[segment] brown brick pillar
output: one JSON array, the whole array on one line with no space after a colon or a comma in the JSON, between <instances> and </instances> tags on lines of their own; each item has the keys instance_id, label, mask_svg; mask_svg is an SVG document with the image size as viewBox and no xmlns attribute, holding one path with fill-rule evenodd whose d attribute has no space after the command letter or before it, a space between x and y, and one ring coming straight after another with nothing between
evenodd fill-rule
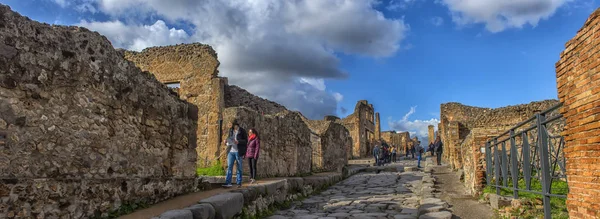
<instances>
[{"instance_id":1,"label":"brown brick pillar","mask_svg":"<svg viewBox=\"0 0 600 219\"><path fill-rule=\"evenodd\" d=\"M600 218L600 92L600 46L600 28L599 24L600 8L591 15L573 39L566 43L566 49L561 53L560 58L556 65L558 96L563 105L561 112L566 119L566 126L563 134L566 141L565 154L567 161L566 167L568 180L569 192L567 202L570 218Z\"/></svg>"}]
</instances>

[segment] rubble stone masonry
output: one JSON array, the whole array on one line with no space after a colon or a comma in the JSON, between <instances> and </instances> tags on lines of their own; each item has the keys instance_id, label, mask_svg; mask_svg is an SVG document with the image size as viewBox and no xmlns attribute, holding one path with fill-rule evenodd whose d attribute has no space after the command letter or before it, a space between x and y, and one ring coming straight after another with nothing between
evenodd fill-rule
<instances>
[{"instance_id":1,"label":"rubble stone masonry","mask_svg":"<svg viewBox=\"0 0 600 219\"><path fill-rule=\"evenodd\" d=\"M342 120L342 124L350 131L351 137L353 141L352 158L360 158L370 156L372 152L371 150L375 140L375 134L374 109L372 104L369 104L367 100L360 100L356 105L353 113Z\"/></svg>"},{"instance_id":2,"label":"rubble stone masonry","mask_svg":"<svg viewBox=\"0 0 600 219\"><path fill-rule=\"evenodd\" d=\"M317 120L312 120L302 117L305 122L311 130L312 154L312 172L330 172L341 171L344 166L348 164L348 155L352 146L352 139L350 136L350 132L341 124L339 119L333 119Z\"/></svg>"},{"instance_id":3,"label":"rubble stone masonry","mask_svg":"<svg viewBox=\"0 0 600 219\"><path fill-rule=\"evenodd\" d=\"M150 72L155 75L157 79L164 83L180 83L179 94L182 99L188 101L198 107L197 149L198 163L199 167L210 166L215 161L214 157L221 153L220 148L220 143L218 138L219 132L219 123L224 105L224 95L223 90L227 83L226 78L219 78L217 69L219 65L216 53L210 46L197 43L193 44L183 44L174 46L154 47L145 49L141 52L135 52L125 51L125 58L136 64L140 69Z\"/></svg>"},{"instance_id":4,"label":"rubble stone masonry","mask_svg":"<svg viewBox=\"0 0 600 219\"><path fill-rule=\"evenodd\" d=\"M567 122L563 134L566 141L565 154L567 161L566 167L568 179L569 192L567 202L570 218L600 218L600 212L600 82L599 63L600 55L598 45L600 41L600 10L596 10L587 20L574 38L567 42L564 50L560 55L560 59L556 64L556 72L559 101L563 103L561 111Z\"/></svg>"},{"instance_id":5,"label":"rubble stone masonry","mask_svg":"<svg viewBox=\"0 0 600 219\"><path fill-rule=\"evenodd\" d=\"M36 22L11 11L9 7L0 5L0 135L3 140L0 144L0 218L89 218L95 216L108 216L108 212L118 209L121 205L131 202L155 203L177 195L194 191L195 185L196 141L197 111L196 107L181 100L151 74L143 72L117 52L106 38L97 33L78 27L52 26Z\"/></svg>"},{"instance_id":6,"label":"rubble stone masonry","mask_svg":"<svg viewBox=\"0 0 600 219\"><path fill-rule=\"evenodd\" d=\"M470 192L475 195L479 193L484 185L485 158L480 149L490 139L501 134L521 122L528 119L538 113L559 103L557 100L547 100L493 109L468 106L456 103L441 104L441 113L440 134L445 147L443 156L445 161L455 170L460 169L464 170L465 178L465 183ZM559 125L553 125L549 131L558 130L563 126ZM558 123L563 122L560 119Z\"/></svg>"},{"instance_id":7,"label":"rubble stone masonry","mask_svg":"<svg viewBox=\"0 0 600 219\"><path fill-rule=\"evenodd\" d=\"M247 107L246 106L225 108L223 116L224 122L226 124L234 119L237 119L241 127L245 127L246 131L251 128L255 128L259 131L261 147L257 167L257 176L262 177L289 176L304 175L311 172L312 156L311 131L305 123L299 113L286 110L277 114L264 115ZM243 163L244 173L248 173L248 163ZM226 163L226 156L221 157L224 166ZM223 131L223 139L227 138L227 131Z\"/></svg>"}]
</instances>

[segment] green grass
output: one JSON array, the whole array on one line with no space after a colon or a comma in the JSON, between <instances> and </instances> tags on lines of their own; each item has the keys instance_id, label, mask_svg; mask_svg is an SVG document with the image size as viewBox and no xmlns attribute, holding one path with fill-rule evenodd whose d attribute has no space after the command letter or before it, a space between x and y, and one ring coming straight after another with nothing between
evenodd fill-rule
<instances>
[{"instance_id":1,"label":"green grass","mask_svg":"<svg viewBox=\"0 0 600 219\"><path fill-rule=\"evenodd\" d=\"M196 171L198 176L224 176L225 174L225 170L222 168L221 163L220 161L216 161L212 166L204 168L197 168L197 170Z\"/></svg>"},{"instance_id":2,"label":"green grass","mask_svg":"<svg viewBox=\"0 0 600 219\"><path fill-rule=\"evenodd\" d=\"M568 212L566 206L566 198L554 197L550 197L551 209L552 218L568 218ZM567 195L568 191L568 187L567 182L556 180L554 180L552 184L551 190L552 194ZM518 191L518 197L528 202L533 203L540 202L536 200L542 200L542 195L532 193L524 191ZM541 192L542 190L542 186L539 180L535 179L531 179L531 190ZM543 210L534 209L527 209L527 212L530 213L532 217L543 216ZM505 196L512 197L513 193L511 190L502 188L500 190L500 195ZM496 194L496 190L493 186L488 186L484 188L484 193L489 193ZM518 189L526 189L526 185L524 179L520 179L518 182ZM512 181L508 181L508 187L512 187L513 185ZM496 184L493 181L492 184Z\"/></svg>"}]
</instances>

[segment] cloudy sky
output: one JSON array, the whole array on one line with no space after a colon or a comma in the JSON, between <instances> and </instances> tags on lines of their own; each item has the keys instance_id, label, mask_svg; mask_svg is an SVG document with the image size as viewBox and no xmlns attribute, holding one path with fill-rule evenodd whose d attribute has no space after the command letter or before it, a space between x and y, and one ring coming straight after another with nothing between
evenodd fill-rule
<instances>
[{"instance_id":1,"label":"cloudy sky","mask_svg":"<svg viewBox=\"0 0 600 219\"><path fill-rule=\"evenodd\" d=\"M381 113L382 130L408 131L422 138L426 137L428 124L438 124L440 103L455 102L484 107L498 107L557 97L554 64L558 59L566 41L573 37L590 13L600 5L595 0L287 0L0 0L18 12L35 20L53 24L83 26L106 35L115 47L139 51L147 47L180 43L199 42L211 45L217 52L221 63L220 74L230 78L230 82L263 97L276 101L311 118L321 118L325 115L334 114L342 117L351 114L357 100L366 99Z\"/></svg>"}]
</instances>

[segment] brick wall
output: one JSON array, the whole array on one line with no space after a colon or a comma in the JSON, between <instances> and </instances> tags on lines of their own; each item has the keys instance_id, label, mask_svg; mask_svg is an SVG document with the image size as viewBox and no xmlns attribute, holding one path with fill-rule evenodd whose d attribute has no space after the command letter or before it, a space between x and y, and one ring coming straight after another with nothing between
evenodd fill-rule
<instances>
[{"instance_id":1,"label":"brick wall","mask_svg":"<svg viewBox=\"0 0 600 219\"><path fill-rule=\"evenodd\" d=\"M598 47L600 28L599 23L600 10L596 10L583 25L574 38L566 43L566 48L560 55L560 59L556 64L557 85L559 100L564 104L561 111L567 122L563 133L566 141L565 155L567 159L567 171L569 191L567 202L570 218L600 218L600 157L600 119L600 75L598 71L600 67L600 55Z\"/></svg>"}]
</instances>

